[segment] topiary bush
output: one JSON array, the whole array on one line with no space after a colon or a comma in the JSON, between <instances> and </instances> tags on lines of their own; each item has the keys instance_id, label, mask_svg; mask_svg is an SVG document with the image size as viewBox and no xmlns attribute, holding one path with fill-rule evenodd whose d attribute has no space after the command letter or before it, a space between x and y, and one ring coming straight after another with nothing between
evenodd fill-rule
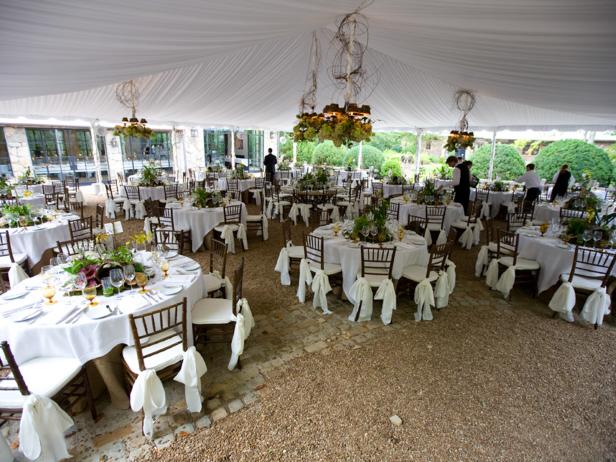
<instances>
[{"instance_id":1,"label":"topiary bush","mask_svg":"<svg viewBox=\"0 0 616 462\"><path fill-rule=\"evenodd\" d=\"M385 161L385 157L382 151L374 147L364 144L362 150L362 168L368 168L373 167L376 171L380 170L383 163ZM348 165L351 161L353 166L357 166L359 151L359 146L355 146L349 150L345 156L344 161L344 165Z\"/></svg>"},{"instance_id":2,"label":"topiary bush","mask_svg":"<svg viewBox=\"0 0 616 462\"><path fill-rule=\"evenodd\" d=\"M391 170L392 175L403 177L402 165L400 159L389 159L383 163L380 170L380 176L385 177L388 175L390 170Z\"/></svg>"},{"instance_id":3,"label":"topiary bush","mask_svg":"<svg viewBox=\"0 0 616 462\"><path fill-rule=\"evenodd\" d=\"M577 181L581 180L583 173L588 172L592 175L592 179L597 181L602 185L607 185L612 178L613 170L612 164L606 152L594 145L585 142L581 140L561 140L552 143L542 149L536 157L534 162L538 173L540 177L551 181L554 175L563 164L568 164L572 174Z\"/></svg>"},{"instance_id":4,"label":"topiary bush","mask_svg":"<svg viewBox=\"0 0 616 462\"><path fill-rule=\"evenodd\" d=\"M312 165L325 164L335 166L341 166L344 164L344 160L347 150L345 147L337 147L329 140L321 143L316 146L312 155Z\"/></svg>"},{"instance_id":5,"label":"topiary bush","mask_svg":"<svg viewBox=\"0 0 616 462\"><path fill-rule=\"evenodd\" d=\"M502 144L497 143L493 171L493 179L500 177L501 180L513 180L525 173L525 162L517 150L513 145ZM484 179L488 177L488 173L491 154L491 145L486 144L477 149L469 159L473 162L472 173L480 179Z\"/></svg>"}]
</instances>

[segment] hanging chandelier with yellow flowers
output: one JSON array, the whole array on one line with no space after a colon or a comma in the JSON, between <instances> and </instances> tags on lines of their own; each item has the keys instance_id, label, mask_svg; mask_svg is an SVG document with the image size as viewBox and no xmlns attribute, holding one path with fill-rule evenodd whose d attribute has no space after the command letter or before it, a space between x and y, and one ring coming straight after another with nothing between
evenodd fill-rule
<instances>
[{"instance_id":1,"label":"hanging chandelier with yellow flowers","mask_svg":"<svg viewBox=\"0 0 616 462\"><path fill-rule=\"evenodd\" d=\"M449 152L455 151L458 157L464 157L467 148L472 148L475 141L475 137L473 132L469 131L469 127L467 117L475 105L476 98L473 92L469 90L458 90L454 95L457 108L463 113L458 124L460 130L451 130L444 147Z\"/></svg>"},{"instance_id":2,"label":"hanging chandelier with yellow flowers","mask_svg":"<svg viewBox=\"0 0 616 462\"><path fill-rule=\"evenodd\" d=\"M128 80L116 86L116 99L124 106L131 110L131 117L123 117L121 125L115 125L113 135L116 136L150 138L153 132L150 128L146 126L147 122L145 118L138 119L136 116L136 110L140 95L137 86L133 80Z\"/></svg>"},{"instance_id":3,"label":"hanging chandelier with yellow flowers","mask_svg":"<svg viewBox=\"0 0 616 462\"><path fill-rule=\"evenodd\" d=\"M320 55L317 35L313 34L313 42L311 50L311 62L307 81L309 85L302 99L296 125L293 130L295 141L331 140L336 146L347 146L371 139L373 131L370 106L357 104L356 99L368 86L372 85L377 73L369 73L364 65L363 58L368 45L368 24L365 16L356 11L345 16L340 21L333 41L339 46L331 69L331 76L335 86L344 91L344 104L331 103L326 105L321 113L315 113L318 74Z\"/></svg>"}]
</instances>

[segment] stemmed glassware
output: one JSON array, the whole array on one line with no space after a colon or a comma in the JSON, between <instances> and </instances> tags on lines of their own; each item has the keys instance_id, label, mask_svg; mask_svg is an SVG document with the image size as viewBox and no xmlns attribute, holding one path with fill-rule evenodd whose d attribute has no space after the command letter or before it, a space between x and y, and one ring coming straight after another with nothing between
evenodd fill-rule
<instances>
[{"instance_id":1,"label":"stemmed glassware","mask_svg":"<svg viewBox=\"0 0 616 462\"><path fill-rule=\"evenodd\" d=\"M123 268L124 276L124 278L127 284L132 287L134 283L135 277L135 270L133 265L128 265Z\"/></svg>"},{"instance_id":2,"label":"stemmed glassware","mask_svg":"<svg viewBox=\"0 0 616 462\"><path fill-rule=\"evenodd\" d=\"M597 229L593 231L593 241L595 242L595 246L598 247L603 237L603 231L599 229Z\"/></svg>"},{"instance_id":3,"label":"stemmed glassware","mask_svg":"<svg viewBox=\"0 0 616 462\"><path fill-rule=\"evenodd\" d=\"M582 234L582 239L585 247L586 246L589 244L587 244L592 238L592 232L589 230L585 230Z\"/></svg>"},{"instance_id":4,"label":"stemmed glassware","mask_svg":"<svg viewBox=\"0 0 616 462\"><path fill-rule=\"evenodd\" d=\"M165 279L168 277L168 273L170 268L169 263L166 259L161 259L160 264L161 271L163 272L163 279Z\"/></svg>"},{"instance_id":5,"label":"stemmed glassware","mask_svg":"<svg viewBox=\"0 0 616 462\"><path fill-rule=\"evenodd\" d=\"M118 289L118 294L120 293L120 289L124 284L124 274L122 269L118 268L112 268L109 274L112 286Z\"/></svg>"}]
</instances>

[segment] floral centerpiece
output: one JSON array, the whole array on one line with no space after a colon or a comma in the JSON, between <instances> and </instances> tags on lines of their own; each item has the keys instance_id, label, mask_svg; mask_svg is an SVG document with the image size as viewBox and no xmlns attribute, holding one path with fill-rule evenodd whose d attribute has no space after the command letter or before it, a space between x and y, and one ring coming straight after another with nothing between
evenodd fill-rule
<instances>
[{"instance_id":1,"label":"floral centerpiece","mask_svg":"<svg viewBox=\"0 0 616 462\"><path fill-rule=\"evenodd\" d=\"M44 177L35 175L32 172L29 166L22 174L18 176L17 180L17 184L22 185L34 185L46 183L46 179Z\"/></svg>"},{"instance_id":2,"label":"floral centerpiece","mask_svg":"<svg viewBox=\"0 0 616 462\"><path fill-rule=\"evenodd\" d=\"M318 168L312 173L308 173L298 180L297 185L298 189L303 190L323 189L328 186L329 176L326 170L322 168Z\"/></svg>"},{"instance_id":3,"label":"floral centerpiece","mask_svg":"<svg viewBox=\"0 0 616 462\"><path fill-rule=\"evenodd\" d=\"M433 205L440 205L448 202L449 194L441 189L436 187L434 180L426 180L423 189L417 193L417 198L416 200L418 204Z\"/></svg>"},{"instance_id":4,"label":"floral centerpiece","mask_svg":"<svg viewBox=\"0 0 616 462\"><path fill-rule=\"evenodd\" d=\"M490 186L489 184L489 189L494 192L505 192L509 190L509 187L503 182L499 180L496 180L498 181L494 181Z\"/></svg>"},{"instance_id":5,"label":"floral centerpiece","mask_svg":"<svg viewBox=\"0 0 616 462\"><path fill-rule=\"evenodd\" d=\"M278 170L281 171L289 171L291 170L291 166L289 162L286 158L283 158L281 162L278 165Z\"/></svg>"},{"instance_id":6,"label":"floral centerpiece","mask_svg":"<svg viewBox=\"0 0 616 462\"><path fill-rule=\"evenodd\" d=\"M30 226L46 222L51 218L43 214L33 212L29 205L21 205L17 204L15 205L7 205L0 209L1 216L0 217L0 228L12 228Z\"/></svg>"},{"instance_id":7,"label":"floral centerpiece","mask_svg":"<svg viewBox=\"0 0 616 462\"><path fill-rule=\"evenodd\" d=\"M207 167L207 172L212 173L219 173L223 172L223 167L220 165L211 165Z\"/></svg>"},{"instance_id":8,"label":"floral centerpiece","mask_svg":"<svg viewBox=\"0 0 616 462\"><path fill-rule=\"evenodd\" d=\"M395 185L404 185L408 184L406 179L402 176L395 174L390 173L386 178L386 184Z\"/></svg>"},{"instance_id":9,"label":"floral centerpiece","mask_svg":"<svg viewBox=\"0 0 616 462\"><path fill-rule=\"evenodd\" d=\"M390 223L388 226L388 213L389 201L384 201L379 205L369 208L365 214L361 215L354 220L351 225L346 227L343 231L343 235L348 239L359 241L375 243L381 243L388 242L393 240L393 235L391 229L393 227Z\"/></svg>"},{"instance_id":10,"label":"floral centerpiece","mask_svg":"<svg viewBox=\"0 0 616 462\"><path fill-rule=\"evenodd\" d=\"M302 112L296 116L297 122L293 129L293 133L294 141L298 142L305 141L313 141L317 138L324 120L323 114Z\"/></svg>"},{"instance_id":11,"label":"floral centerpiece","mask_svg":"<svg viewBox=\"0 0 616 462\"><path fill-rule=\"evenodd\" d=\"M444 180L451 180L453 175L453 171L449 166L445 165L441 165L441 166L437 168L434 172L434 174L437 179Z\"/></svg>"},{"instance_id":12,"label":"floral centerpiece","mask_svg":"<svg viewBox=\"0 0 616 462\"><path fill-rule=\"evenodd\" d=\"M231 179L244 180L248 179L252 176L246 172L246 167L242 164L237 163L235 168L236 169L231 172Z\"/></svg>"},{"instance_id":13,"label":"floral centerpiece","mask_svg":"<svg viewBox=\"0 0 616 462\"><path fill-rule=\"evenodd\" d=\"M5 176L1 176L0 179L0 196L9 197L12 195L13 188L11 184L10 184Z\"/></svg>"},{"instance_id":14,"label":"floral centerpiece","mask_svg":"<svg viewBox=\"0 0 616 462\"><path fill-rule=\"evenodd\" d=\"M584 244L583 234L587 231L593 232L593 238L596 231L600 231L601 235L601 239L598 243L599 246L605 246L616 229L613 223L616 218L616 213L612 213L601 215L601 202L592 192L585 188L582 188L579 195L568 200L562 207L566 209L583 211L587 212L584 218L573 218L568 220L565 231L561 236L561 239L566 242L578 244Z\"/></svg>"},{"instance_id":15,"label":"floral centerpiece","mask_svg":"<svg viewBox=\"0 0 616 462\"><path fill-rule=\"evenodd\" d=\"M193 200L192 205L198 208L212 208L219 207L223 201L222 196L219 191L215 191L209 192L202 188L196 188L193 193Z\"/></svg>"},{"instance_id":16,"label":"floral centerpiece","mask_svg":"<svg viewBox=\"0 0 616 462\"><path fill-rule=\"evenodd\" d=\"M139 181L139 186L152 187L165 185L161 175L160 171L155 164L150 162L150 163L145 163L141 172L141 177Z\"/></svg>"}]
</instances>

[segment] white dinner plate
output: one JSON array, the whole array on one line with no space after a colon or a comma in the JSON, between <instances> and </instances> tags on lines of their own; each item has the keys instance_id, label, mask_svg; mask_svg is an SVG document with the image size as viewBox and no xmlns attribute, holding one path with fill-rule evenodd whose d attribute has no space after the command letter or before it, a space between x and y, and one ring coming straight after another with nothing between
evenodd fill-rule
<instances>
[{"instance_id":1,"label":"white dinner plate","mask_svg":"<svg viewBox=\"0 0 616 462\"><path fill-rule=\"evenodd\" d=\"M199 264L195 262L192 262L181 266L181 268L187 271L193 271L197 270L201 268Z\"/></svg>"},{"instance_id":2,"label":"white dinner plate","mask_svg":"<svg viewBox=\"0 0 616 462\"><path fill-rule=\"evenodd\" d=\"M168 260L172 259L178 256L178 252L175 250L170 250L168 251L163 253L163 258L167 259Z\"/></svg>"},{"instance_id":3,"label":"white dinner plate","mask_svg":"<svg viewBox=\"0 0 616 462\"><path fill-rule=\"evenodd\" d=\"M88 308L85 313L87 317L94 320L103 318L111 315L112 313L107 309L105 305L100 304L93 307Z\"/></svg>"},{"instance_id":4,"label":"white dinner plate","mask_svg":"<svg viewBox=\"0 0 616 462\"><path fill-rule=\"evenodd\" d=\"M178 293L182 290L182 286L168 284L164 284L166 285L163 285L160 291L164 294L167 295L174 295Z\"/></svg>"},{"instance_id":5,"label":"white dinner plate","mask_svg":"<svg viewBox=\"0 0 616 462\"><path fill-rule=\"evenodd\" d=\"M29 292L23 289L14 289L4 294L1 298L5 300L11 300L23 297L24 296Z\"/></svg>"},{"instance_id":6,"label":"white dinner plate","mask_svg":"<svg viewBox=\"0 0 616 462\"><path fill-rule=\"evenodd\" d=\"M16 322L21 322L30 320L40 315L41 311L40 307L32 307L34 308L29 308L18 312L12 316L12 320Z\"/></svg>"}]
</instances>

